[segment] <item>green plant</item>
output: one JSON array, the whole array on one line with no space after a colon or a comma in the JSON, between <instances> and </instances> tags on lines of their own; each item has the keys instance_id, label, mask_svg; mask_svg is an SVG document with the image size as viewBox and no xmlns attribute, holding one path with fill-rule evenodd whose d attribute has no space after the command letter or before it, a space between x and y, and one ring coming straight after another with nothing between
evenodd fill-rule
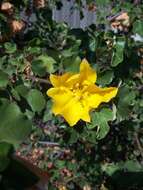
<instances>
[{"instance_id":1,"label":"green plant","mask_svg":"<svg viewBox=\"0 0 143 190\"><path fill-rule=\"evenodd\" d=\"M69 189L83 189L87 184L93 189L141 189L143 172L142 170L143 150L142 146L143 140L142 126L143 122L143 70L142 66L143 54L143 35L142 30L143 26L142 17L143 6L141 2L121 1L96 1L97 19L96 25L89 26L86 30L78 29L71 29L64 23L57 23L52 20L51 10L53 5L57 5L60 1L50 1L42 8L32 8L28 1L11 1L14 7L12 19L21 20L20 14L23 10L30 18L34 13L36 20L31 24L30 19L25 22L25 28L15 33L12 32L8 21L10 16L1 11L0 16L1 39L0 52L0 138L0 173L2 177L0 182L1 186L5 189L13 185L6 174L10 171L10 167L13 162L13 156L19 149L24 156L28 155L29 151L34 146L37 150L40 146L44 152L38 164L42 169L49 172L51 177L47 187L50 189L57 189L60 185L64 185ZM91 65L96 71L98 76L97 81L97 86L118 86L119 90L117 97L108 104L103 104L91 113L91 123L80 121L76 126L71 128L64 119L58 116L54 116L51 111L52 104L50 99L46 94L47 89L52 88L49 79L50 74L55 73L59 75L67 72L78 73L80 63L83 58L87 59ZM117 22L117 16L123 13L119 11L127 12L129 18L127 26L125 20L119 21L116 30L112 27L112 22ZM32 173L29 174L34 177L34 183L38 179ZM77 5L81 6L81 2L77 0ZM86 1L91 5L95 1ZM21 144L26 143L26 148ZM25 188L17 186L16 188ZM24 174L23 169L21 174Z\"/></svg>"}]
</instances>

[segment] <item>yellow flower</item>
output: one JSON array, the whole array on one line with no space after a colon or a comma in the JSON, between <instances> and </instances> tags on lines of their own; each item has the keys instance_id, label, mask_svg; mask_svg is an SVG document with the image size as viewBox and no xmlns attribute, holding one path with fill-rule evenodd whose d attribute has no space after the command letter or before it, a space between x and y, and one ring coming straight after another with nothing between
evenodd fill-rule
<instances>
[{"instance_id":1,"label":"yellow flower","mask_svg":"<svg viewBox=\"0 0 143 190\"><path fill-rule=\"evenodd\" d=\"M60 76L55 75L51 74L50 76L50 80L53 86L53 88L51 88L47 91L47 95L51 97L53 100L53 104L52 111L55 115L59 115L63 116L65 120L69 123L70 126L74 126L80 119L87 122L90 122L90 118L89 111L93 109L98 107L102 102L109 102L112 98L116 96L118 90L119 89L114 87L106 88L101 88L95 85L95 84L97 77L96 71L92 69L86 59L83 59L80 65L80 72L76 74L70 73L66 73Z\"/></svg>"}]
</instances>

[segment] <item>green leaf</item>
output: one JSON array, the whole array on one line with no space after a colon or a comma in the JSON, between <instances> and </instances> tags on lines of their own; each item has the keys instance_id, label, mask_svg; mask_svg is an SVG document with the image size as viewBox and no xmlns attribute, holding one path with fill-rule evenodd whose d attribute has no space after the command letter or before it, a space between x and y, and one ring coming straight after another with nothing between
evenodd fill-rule
<instances>
[{"instance_id":1,"label":"green leaf","mask_svg":"<svg viewBox=\"0 0 143 190\"><path fill-rule=\"evenodd\" d=\"M31 123L20 110L18 106L14 103L12 103L8 101L5 99L3 99L0 106L0 141L5 142L11 143L12 144L16 144L20 143L25 140L25 139L29 134L31 130L32 125Z\"/></svg>"},{"instance_id":2,"label":"green leaf","mask_svg":"<svg viewBox=\"0 0 143 190\"><path fill-rule=\"evenodd\" d=\"M60 53L62 53L62 57L66 58L74 56L78 56L77 55L79 48L80 44L81 46L81 40L76 40L76 43L72 46L69 48L65 49Z\"/></svg>"},{"instance_id":3,"label":"green leaf","mask_svg":"<svg viewBox=\"0 0 143 190\"><path fill-rule=\"evenodd\" d=\"M97 139L101 139L105 137L109 131L110 129L109 124L108 126L108 121L114 120L113 119L114 115L113 114L112 110L111 110L107 108L103 108L103 109L99 111L101 112L94 112L92 115L92 122L91 124L87 124L87 127L90 129L95 129L93 128L97 127Z\"/></svg>"},{"instance_id":4,"label":"green leaf","mask_svg":"<svg viewBox=\"0 0 143 190\"><path fill-rule=\"evenodd\" d=\"M97 79L97 84L102 85L107 85L111 83L114 77L114 72L111 70L107 70L109 71L106 71L100 74L99 75Z\"/></svg>"},{"instance_id":5,"label":"green leaf","mask_svg":"<svg viewBox=\"0 0 143 190\"><path fill-rule=\"evenodd\" d=\"M79 71L79 67L81 62L81 60L79 56L75 57L69 57L64 59L63 62L63 66L65 69L65 71L70 72L78 72Z\"/></svg>"},{"instance_id":6,"label":"green leaf","mask_svg":"<svg viewBox=\"0 0 143 190\"><path fill-rule=\"evenodd\" d=\"M137 20L133 25L133 31L136 35L136 33L142 36L143 36L143 21L141 20Z\"/></svg>"},{"instance_id":7,"label":"green leaf","mask_svg":"<svg viewBox=\"0 0 143 190\"><path fill-rule=\"evenodd\" d=\"M9 81L8 74L7 74L1 70L0 71L0 87L6 87Z\"/></svg>"},{"instance_id":8,"label":"green leaf","mask_svg":"<svg viewBox=\"0 0 143 190\"><path fill-rule=\"evenodd\" d=\"M4 45L4 46L6 53L10 53L8 54L13 53L17 50L16 44L8 42L7 41Z\"/></svg>"},{"instance_id":9,"label":"green leaf","mask_svg":"<svg viewBox=\"0 0 143 190\"><path fill-rule=\"evenodd\" d=\"M13 88L11 90L12 95L16 100L20 101L20 97L17 91Z\"/></svg>"},{"instance_id":10,"label":"green leaf","mask_svg":"<svg viewBox=\"0 0 143 190\"><path fill-rule=\"evenodd\" d=\"M111 66L115 67L122 62L124 58L124 54L125 40L124 38L118 38L114 47L115 50L114 50L112 59Z\"/></svg>"},{"instance_id":11,"label":"green leaf","mask_svg":"<svg viewBox=\"0 0 143 190\"><path fill-rule=\"evenodd\" d=\"M28 87L27 87L23 85L19 85L15 87L15 89L21 97L26 98L29 90Z\"/></svg>"},{"instance_id":12,"label":"green leaf","mask_svg":"<svg viewBox=\"0 0 143 190\"><path fill-rule=\"evenodd\" d=\"M104 138L108 133L110 129L110 128L107 121L104 117L102 117L98 125L99 127L99 129L97 133L97 139L99 139L99 140Z\"/></svg>"},{"instance_id":13,"label":"green leaf","mask_svg":"<svg viewBox=\"0 0 143 190\"><path fill-rule=\"evenodd\" d=\"M9 160L8 156L9 154L12 150L12 145L11 145L7 143L0 143L0 172L1 172L6 169L6 168L8 165L10 160Z\"/></svg>"},{"instance_id":14,"label":"green leaf","mask_svg":"<svg viewBox=\"0 0 143 190\"><path fill-rule=\"evenodd\" d=\"M43 122L46 122L52 120L53 116L51 109L52 105L52 103L49 99L49 101L47 101L47 104L46 109L44 113L43 120Z\"/></svg>"},{"instance_id":15,"label":"green leaf","mask_svg":"<svg viewBox=\"0 0 143 190\"><path fill-rule=\"evenodd\" d=\"M103 108L101 111L101 115L105 118L106 121L109 121L113 120L113 113L111 109L107 108Z\"/></svg>"},{"instance_id":16,"label":"green leaf","mask_svg":"<svg viewBox=\"0 0 143 190\"><path fill-rule=\"evenodd\" d=\"M78 133L76 133L78 132L73 129L71 133L70 134L70 138L68 139L68 143L72 144L77 142L77 141L79 137Z\"/></svg>"},{"instance_id":17,"label":"green leaf","mask_svg":"<svg viewBox=\"0 0 143 190\"><path fill-rule=\"evenodd\" d=\"M106 174L109 174L107 175L111 176L117 171L121 169L122 169L122 164L121 167L119 163L117 164L112 163L110 164L106 164L102 165L102 171L106 172Z\"/></svg>"},{"instance_id":18,"label":"green leaf","mask_svg":"<svg viewBox=\"0 0 143 190\"><path fill-rule=\"evenodd\" d=\"M34 112L27 109L26 108L25 114L29 120L32 120L34 116Z\"/></svg>"},{"instance_id":19,"label":"green leaf","mask_svg":"<svg viewBox=\"0 0 143 190\"><path fill-rule=\"evenodd\" d=\"M132 172L136 172L143 171L143 169L140 163L136 161L131 160L127 160L124 164L124 168L129 171Z\"/></svg>"},{"instance_id":20,"label":"green leaf","mask_svg":"<svg viewBox=\"0 0 143 190\"><path fill-rule=\"evenodd\" d=\"M41 49L39 47L33 46L35 47L28 47L28 49L26 49L26 51L31 53L32 54L36 54L40 53ZM29 43L29 45L30 45L30 44Z\"/></svg>"},{"instance_id":21,"label":"green leaf","mask_svg":"<svg viewBox=\"0 0 143 190\"><path fill-rule=\"evenodd\" d=\"M97 133L94 132L96 131L88 131L86 136L86 134L83 134L83 138L86 139L87 142L94 143L94 144L97 143ZM80 134L80 136L81 136L81 135Z\"/></svg>"},{"instance_id":22,"label":"green leaf","mask_svg":"<svg viewBox=\"0 0 143 190\"><path fill-rule=\"evenodd\" d=\"M41 92L35 89L31 89L33 90L30 90L27 96L27 100L29 104L34 112L39 112L43 110L45 106L46 103L43 95Z\"/></svg>"},{"instance_id":23,"label":"green leaf","mask_svg":"<svg viewBox=\"0 0 143 190\"><path fill-rule=\"evenodd\" d=\"M119 89L118 97L119 97L117 108L117 117L118 121L121 121L125 119L128 119L129 117L130 112L132 112L130 108L130 106L132 106L136 97L136 93L135 91L130 89L128 86L125 86Z\"/></svg>"},{"instance_id":24,"label":"green leaf","mask_svg":"<svg viewBox=\"0 0 143 190\"><path fill-rule=\"evenodd\" d=\"M57 160L55 164L58 169L61 169L65 167L66 162L63 160L58 160L58 162Z\"/></svg>"},{"instance_id":25,"label":"green leaf","mask_svg":"<svg viewBox=\"0 0 143 190\"><path fill-rule=\"evenodd\" d=\"M32 69L34 73L40 76L45 76L47 72L48 73L52 73L56 70L54 70L54 64L57 62L51 57L46 55L42 55L40 56L32 62Z\"/></svg>"},{"instance_id":26,"label":"green leaf","mask_svg":"<svg viewBox=\"0 0 143 190\"><path fill-rule=\"evenodd\" d=\"M96 52L95 51L97 47L97 42L96 38L91 38L89 43L89 47L92 52Z\"/></svg>"},{"instance_id":27,"label":"green leaf","mask_svg":"<svg viewBox=\"0 0 143 190\"><path fill-rule=\"evenodd\" d=\"M116 172L120 170L121 171L125 170L123 171L136 172L143 171L142 167L139 163L139 162L131 160L128 160L124 162L119 162L115 164L116 163L106 164L102 165L102 170L108 174L110 176L111 176Z\"/></svg>"},{"instance_id":28,"label":"green leaf","mask_svg":"<svg viewBox=\"0 0 143 190\"><path fill-rule=\"evenodd\" d=\"M96 4L99 6L104 6L108 4L109 2L109 0L101 0L103 1L99 0L96 0Z\"/></svg>"}]
</instances>

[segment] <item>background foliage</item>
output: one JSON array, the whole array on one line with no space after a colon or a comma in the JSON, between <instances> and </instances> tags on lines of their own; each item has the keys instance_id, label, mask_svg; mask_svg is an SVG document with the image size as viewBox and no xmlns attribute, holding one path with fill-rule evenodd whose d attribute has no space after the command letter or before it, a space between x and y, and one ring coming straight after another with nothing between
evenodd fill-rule
<instances>
[{"instance_id":1,"label":"background foliage","mask_svg":"<svg viewBox=\"0 0 143 190\"><path fill-rule=\"evenodd\" d=\"M94 0L87 1L90 11L96 9L97 15L97 20L96 25L89 26L86 30L78 29L71 29L64 23L55 23L52 19L52 7L56 5L59 9L62 4L60 1L31 1L27 0L15 1L11 0L10 2L13 6L7 10L2 10L2 2L1 0L0 24L0 119L0 167L2 188L7 189L9 185L3 176L12 159L13 152L20 150L22 155L29 156L33 153L31 159L38 160L37 164L51 175L47 189L57 189L60 185L64 185L69 189L80 189L87 188L104 190L109 189L142 189L143 185L143 172L142 168L143 162L143 132L142 128L143 120L143 27L143 5L141 1L123 1L97 0L95 4ZM91 116L93 121L89 124L80 121L75 128L70 128L62 118L53 116L51 112L51 100L46 96L46 92L50 85L48 78L51 73L56 73L60 74L68 71L77 72L81 59L86 57L98 74L98 79L97 84L103 86L119 86L119 91L118 96L111 103L107 105L102 104ZM122 11L128 12L129 18L129 25L120 23L122 27L112 28L111 23L115 21L116 15ZM77 5L81 8L82 2L76 1Z\"/></svg>"}]
</instances>

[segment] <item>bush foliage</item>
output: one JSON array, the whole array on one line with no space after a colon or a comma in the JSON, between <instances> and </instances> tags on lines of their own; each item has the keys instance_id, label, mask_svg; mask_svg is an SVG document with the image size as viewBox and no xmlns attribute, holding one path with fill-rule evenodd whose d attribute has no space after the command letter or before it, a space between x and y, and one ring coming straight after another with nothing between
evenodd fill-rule
<instances>
[{"instance_id":1,"label":"bush foliage","mask_svg":"<svg viewBox=\"0 0 143 190\"><path fill-rule=\"evenodd\" d=\"M45 146L49 141L59 144L54 148L49 148L45 147L43 160L39 164L41 168L50 173L49 183L46 189L58 189L60 185L72 190L77 189L97 189L102 190L111 189L141 189L143 186L143 172L142 168L143 160L143 132L142 128L143 120L143 25L143 4L139 1L113 1L107 0L87 1L88 9L92 11L96 9L97 19L96 23L88 27L84 30L80 29L70 29L66 23L57 23L52 20L52 10L53 6L62 6L61 1L49 1L11 0L9 6L5 9L2 1L1 3L0 20L0 119L0 168L2 188L8 189L8 184L4 177L7 169L11 162L13 153L22 147L21 143L27 144L28 151L33 144L28 137L32 134L34 137L34 143L36 147L42 142ZM82 58L86 58L92 67L96 70L98 78L97 85L102 87L115 86L119 89L116 97L107 104L102 104L91 113L91 123L79 121L74 127L70 127L62 117L53 115L51 109L52 103L50 98L46 95L46 91L52 86L49 80L50 74L62 74L68 72L78 73L79 69ZM76 1L78 7L81 8L82 2ZM48 166L52 163L51 167Z\"/></svg>"}]
</instances>

